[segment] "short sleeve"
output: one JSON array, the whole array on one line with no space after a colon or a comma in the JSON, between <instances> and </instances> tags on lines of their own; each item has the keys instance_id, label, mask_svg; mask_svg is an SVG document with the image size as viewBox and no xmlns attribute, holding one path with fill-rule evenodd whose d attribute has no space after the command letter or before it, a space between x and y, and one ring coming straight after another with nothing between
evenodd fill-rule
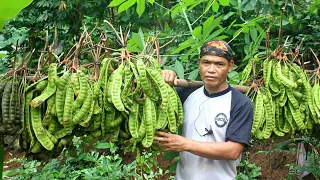
<instances>
[{"instance_id":1,"label":"short sleeve","mask_svg":"<svg viewBox=\"0 0 320 180\"><path fill-rule=\"evenodd\" d=\"M250 141L251 130L253 121L253 105L252 101L248 98L249 99L245 99L245 103L241 102L236 103L231 111L230 118L230 122L227 129L226 134L226 141L230 141L237 142L244 144L249 145Z\"/></svg>"},{"instance_id":2,"label":"short sleeve","mask_svg":"<svg viewBox=\"0 0 320 180\"><path fill-rule=\"evenodd\" d=\"M187 87L181 88L182 87L178 87L177 86L176 91L178 94L182 103L183 104L192 92L193 92L197 89L199 88L191 88Z\"/></svg>"}]
</instances>

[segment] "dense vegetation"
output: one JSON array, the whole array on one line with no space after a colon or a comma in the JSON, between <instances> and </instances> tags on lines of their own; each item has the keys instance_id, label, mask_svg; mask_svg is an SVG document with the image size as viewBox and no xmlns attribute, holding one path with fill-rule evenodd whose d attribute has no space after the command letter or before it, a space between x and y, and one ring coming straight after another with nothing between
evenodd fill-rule
<instances>
[{"instance_id":1,"label":"dense vegetation","mask_svg":"<svg viewBox=\"0 0 320 180\"><path fill-rule=\"evenodd\" d=\"M288 144L307 143L311 148L310 153L312 158L308 158L308 166L290 165L290 171L287 177L291 178L300 170L310 171L315 177L319 177L318 166L320 162L317 151L319 144L319 138L312 132L317 132L319 116L316 110L320 109L317 96L319 89L319 65L320 44L318 40L320 36L319 14L320 0L311 0L306 2L282 0L273 1L257 0L206 0L198 1L192 0L164 1L144 0L99 0L81 1L77 0L59 1L34 0L30 5L25 8L15 17L6 22L0 34L0 74L11 74L20 66L19 73L23 72L25 76L48 74L49 62L55 61L62 64L66 60L74 57L72 53L82 43L84 31L89 34L92 46L87 44L76 57L79 62L72 60L86 67L97 67L104 57L114 56L124 48L130 53L135 55L143 53L158 55L158 60L162 69L173 69L180 78L199 80L198 71L196 61L201 43L214 39L220 39L229 42L233 49L236 62L235 68L229 75L229 83L234 84L240 84L252 87L252 91L247 94L254 102L259 101L259 108L266 109L259 116L269 120L271 116L283 117L292 121L285 120L271 130L265 127L271 127L272 121L261 122L257 124L253 132L254 140L261 139L267 139L288 134L297 141L285 141L267 153L286 150L296 153L299 148L288 148ZM79 161L78 166L84 169L73 175L90 179L93 175L98 173L103 177L117 177L134 176L138 178L154 178L164 174L160 167L154 172L147 166L137 171L138 165L134 163L111 169L92 169L92 164L121 164L122 159L117 156L110 160L110 153L99 153L95 151L88 156L82 148L75 154L90 158L84 161L78 159L64 151L59 158L68 157L70 164L64 168L66 172L72 169L71 164ZM254 179L260 175L257 167L245 161L241 164L246 171L239 173L239 179ZM128 32L128 40L122 41L117 36L113 28L103 20L110 22L118 32ZM43 167L46 173L52 168L59 172L61 167L55 160ZM88 53L94 47L102 44L116 51L107 51ZM26 170L15 172L22 178L31 178L30 174L26 173L30 168ZM28 161L20 161L36 169L41 164L34 164ZM17 88L20 97L24 97L24 88ZM175 159L177 154L167 154L166 159ZM291 89L299 87L296 95L291 94ZM32 176L40 178L47 175L36 173ZM115 171L121 173L108 175L105 171ZM92 69L86 72L87 76L91 73L100 72ZM280 69L266 72L267 67ZM75 139L73 144L79 147L79 140ZM262 101L275 102L266 106ZM144 153L142 158L149 158L148 153ZM288 68L290 72L282 69L282 77L281 68ZM111 154L115 156L115 151L111 150ZM302 102L303 107L299 106L298 102ZM251 175L248 168L253 168ZM299 78L304 80L299 84ZM14 129L16 134L20 129ZM155 48L159 52L152 52ZM281 77L278 82L276 76ZM107 144L108 148L114 144ZM279 111L273 110L276 106ZM299 121L302 116L303 122ZM64 178L59 175L55 177ZM150 49L145 48L151 45Z\"/></svg>"}]
</instances>

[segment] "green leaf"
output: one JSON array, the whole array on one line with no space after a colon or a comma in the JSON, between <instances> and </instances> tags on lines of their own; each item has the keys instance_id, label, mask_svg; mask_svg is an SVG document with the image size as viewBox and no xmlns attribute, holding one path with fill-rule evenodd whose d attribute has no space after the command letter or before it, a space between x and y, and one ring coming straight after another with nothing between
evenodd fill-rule
<instances>
[{"instance_id":1,"label":"green leaf","mask_svg":"<svg viewBox=\"0 0 320 180\"><path fill-rule=\"evenodd\" d=\"M223 20L227 20L228 18L234 14L236 13L234 12L231 12L227 13L227 14L223 16Z\"/></svg>"},{"instance_id":2,"label":"green leaf","mask_svg":"<svg viewBox=\"0 0 320 180\"><path fill-rule=\"evenodd\" d=\"M212 6L212 10L215 12L218 12L219 10L219 3L216 1L215 0Z\"/></svg>"},{"instance_id":3,"label":"green leaf","mask_svg":"<svg viewBox=\"0 0 320 180\"><path fill-rule=\"evenodd\" d=\"M137 0L137 6L136 10L139 16L140 18L141 16L145 10L145 0Z\"/></svg>"},{"instance_id":4,"label":"green leaf","mask_svg":"<svg viewBox=\"0 0 320 180\"><path fill-rule=\"evenodd\" d=\"M177 75L180 79L184 79L184 68L181 62L177 60L176 61L174 67L175 71L177 74Z\"/></svg>"},{"instance_id":5,"label":"green leaf","mask_svg":"<svg viewBox=\"0 0 320 180\"><path fill-rule=\"evenodd\" d=\"M192 35L196 37L197 39L201 40L201 34L202 28L203 27L199 26L197 27L192 31Z\"/></svg>"},{"instance_id":6,"label":"green leaf","mask_svg":"<svg viewBox=\"0 0 320 180\"><path fill-rule=\"evenodd\" d=\"M213 6L211 5L212 3L213 1L217 1L215 0L209 0L207 3L206 7L205 8L205 9L209 9L211 7L209 6Z\"/></svg>"},{"instance_id":7,"label":"green leaf","mask_svg":"<svg viewBox=\"0 0 320 180\"><path fill-rule=\"evenodd\" d=\"M169 172L175 172L177 167L178 161L176 161L172 164L171 165L169 169Z\"/></svg>"},{"instance_id":8,"label":"green leaf","mask_svg":"<svg viewBox=\"0 0 320 180\"><path fill-rule=\"evenodd\" d=\"M285 25L289 24L289 21L287 17L285 16L283 16L282 22L282 26L286 26ZM281 22L281 18L279 17L277 17L275 24L276 26L280 26Z\"/></svg>"},{"instance_id":9,"label":"green leaf","mask_svg":"<svg viewBox=\"0 0 320 180\"><path fill-rule=\"evenodd\" d=\"M140 43L143 45L141 46L143 50L145 46L145 43L144 34L141 28L139 28L138 34L140 38Z\"/></svg>"},{"instance_id":10,"label":"green leaf","mask_svg":"<svg viewBox=\"0 0 320 180\"><path fill-rule=\"evenodd\" d=\"M219 40L223 40L227 38L229 38L229 36L223 35L221 36L219 36L214 39Z\"/></svg>"},{"instance_id":11,"label":"green leaf","mask_svg":"<svg viewBox=\"0 0 320 180\"><path fill-rule=\"evenodd\" d=\"M213 28L214 27L218 27L216 26L220 25L220 23L223 17L221 16L223 15L220 16L215 19L214 20L212 23Z\"/></svg>"},{"instance_id":12,"label":"green leaf","mask_svg":"<svg viewBox=\"0 0 320 180\"><path fill-rule=\"evenodd\" d=\"M193 45L193 46L189 51L188 49L187 53L183 56L182 61L185 61L187 59L192 59L194 56L199 55L200 51L199 47L200 48L202 44L201 42L201 45L198 41L197 43ZM189 56L191 57L188 57Z\"/></svg>"},{"instance_id":13,"label":"green leaf","mask_svg":"<svg viewBox=\"0 0 320 180\"><path fill-rule=\"evenodd\" d=\"M251 43L250 36L247 32L246 34L244 34L245 45L246 44L247 44Z\"/></svg>"},{"instance_id":14,"label":"green leaf","mask_svg":"<svg viewBox=\"0 0 320 180\"><path fill-rule=\"evenodd\" d=\"M154 0L148 0L149 3L153 5L153 3L156 1Z\"/></svg>"},{"instance_id":15,"label":"green leaf","mask_svg":"<svg viewBox=\"0 0 320 180\"><path fill-rule=\"evenodd\" d=\"M243 31L241 32L246 33L250 32L249 31L249 27L247 26L243 26Z\"/></svg>"},{"instance_id":16,"label":"green leaf","mask_svg":"<svg viewBox=\"0 0 320 180\"><path fill-rule=\"evenodd\" d=\"M7 53L7 51L0 51L0 58L3 58Z\"/></svg>"},{"instance_id":17,"label":"green leaf","mask_svg":"<svg viewBox=\"0 0 320 180\"><path fill-rule=\"evenodd\" d=\"M23 173L23 170L19 169L12 169L10 170L4 171L3 174L4 177L13 177L21 173Z\"/></svg>"},{"instance_id":18,"label":"green leaf","mask_svg":"<svg viewBox=\"0 0 320 180\"><path fill-rule=\"evenodd\" d=\"M100 149L109 149L110 148L110 144L108 143L102 142L98 142L95 144L95 148Z\"/></svg>"},{"instance_id":19,"label":"green leaf","mask_svg":"<svg viewBox=\"0 0 320 180\"><path fill-rule=\"evenodd\" d=\"M8 1L10 0L3 0L5 1L1 1L0 12L0 31L1 31L6 21L7 20L11 18L16 16L22 9L29 5L32 1L33 0L14 0Z\"/></svg>"},{"instance_id":20,"label":"green leaf","mask_svg":"<svg viewBox=\"0 0 320 180\"><path fill-rule=\"evenodd\" d=\"M179 45L179 47L172 52L174 54L179 52L184 49L186 49L186 48L191 46L195 44L196 43L197 43L199 42L193 39L189 39L185 41Z\"/></svg>"},{"instance_id":21,"label":"green leaf","mask_svg":"<svg viewBox=\"0 0 320 180\"><path fill-rule=\"evenodd\" d=\"M176 15L178 13L181 11L181 8L179 3L177 3L173 8L172 6L171 10L168 10L167 13L170 12L171 12L171 18L173 19Z\"/></svg>"},{"instance_id":22,"label":"green leaf","mask_svg":"<svg viewBox=\"0 0 320 180\"><path fill-rule=\"evenodd\" d=\"M233 35L233 39L240 35L243 30L243 28L241 28L237 30Z\"/></svg>"},{"instance_id":23,"label":"green leaf","mask_svg":"<svg viewBox=\"0 0 320 180\"><path fill-rule=\"evenodd\" d=\"M188 77L189 80L196 80L198 76L199 72L199 69L196 69L191 72L190 73Z\"/></svg>"},{"instance_id":24,"label":"green leaf","mask_svg":"<svg viewBox=\"0 0 320 180\"><path fill-rule=\"evenodd\" d=\"M120 13L128 9L136 3L136 0L129 0L120 5L118 9L118 13Z\"/></svg>"},{"instance_id":25,"label":"green leaf","mask_svg":"<svg viewBox=\"0 0 320 180\"><path fill-rule=\"evenodd\" d=\"M190 5L192 6L188 7L188 9L186 10L191 11L195 8L193 7L195 7L203 2L206 2L206 0L199 0L194 2L188 3L185 4Z\"/></svg>"},{"instance_id":26,"label":"green leaf","mask_svg":"<svg viewBox=\"0 0 320 180\"><path fill-rule=\"evenodd\" d=\"M107 6L110 7L114 7L118 6L124 2L125 1L127 0L114 0Z\"/></svg>"},{"instance_id":27,"label":"green leaf","mask_svg":"<svg viewBox=\"0 0 320 180\"><path fill-rule=\"evenodd\" d=\"M214 16L212 16L208 18L203 24L203 34L202 32L203 36L203 39L206 39L207 37L215 27L213 23L214 23Z\"/></svg>"},{"instance_id":28,"label":"green leaf","mask_svg":"<svg viewBox=\"0 0 320 180\"><path fill-rule=\"evenodd\" d=\"M246 44L244 47L244 50L245 54L249 54L250 52L250 44Z\"/></svg>"},{"instance_id":29,"label":"green leaf","mask_svg":"<svg viewBox=\"0 0 320 180\"><path fill-rule=\"evenodd\" d=\"M225 6L229 6L229 0L219 0L220 5Z\"/></svg>"},{"instance_id":30,"label":"green leaf","mask_svg":"<svg viewBox=\"0 0 320 180\"><path fill-rule=\"evenodd\" d=\"M218 30L211 34L206 40L206 41L211 40L217 39L215 38L218 37L221 33L225 31L225 28L222 28Z\"/></svg>"},{"instance_id":31,"label":"green leaf","mask_svg":"<svg viewBox=\"0 0 320 180\"><path fill-rule=\"evenodd\" d=\"M240 82L241 78L239 73L235 71L230 71L232 72L228 73L229 81L230 84L238 84Z\"/></svg>"},{"instance_id":32,"label":"green leaf","mask_svg":"<svg viewBox=\"0 0 320 180\"><path fill-rule=\"evenodd\" d=\"M257 38L257 29L254 27L250 27L250 35L252 40L255 41Z\"/></svg>"}]
</instances>

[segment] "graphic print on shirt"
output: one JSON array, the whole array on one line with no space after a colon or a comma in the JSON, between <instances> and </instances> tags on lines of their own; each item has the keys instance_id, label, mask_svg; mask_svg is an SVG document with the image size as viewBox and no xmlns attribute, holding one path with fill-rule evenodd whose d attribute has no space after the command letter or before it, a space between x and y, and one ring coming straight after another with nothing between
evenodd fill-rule
<instances>
[{"instance_id":1,"label":"graphic print on shirt","mask_svg":"<svg viewBox=\"0 0 320 180\"><path fill-rule=\"evenodd\" d=\"M217 114L214 120L215 120L215 123L217 127L222 128L228 123L228 119L226 115L224 113L220 113L218 114Z\"/></svg>"}]
</instances>

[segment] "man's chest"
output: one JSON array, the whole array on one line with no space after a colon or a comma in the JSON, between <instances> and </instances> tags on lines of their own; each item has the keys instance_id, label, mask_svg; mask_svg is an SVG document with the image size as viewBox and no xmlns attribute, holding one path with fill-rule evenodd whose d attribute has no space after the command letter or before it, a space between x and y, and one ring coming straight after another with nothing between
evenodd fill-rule
<instances>
[{"instance_id":1,"label":"man's chest","mask_svg":"<svg viewBox=\"0 0 320 180\"><path fill-rule=\"evenodd\" d=\"M190 138L194 138L199 137L201 140L203 136L207 136L207 138L211 134L215 136L224 138L227 127L230 120L231 96L231 92L230 92L222 96L211 98L204 96L193 97L187 100L184 104L184 109L185 117L183 125L185 135Z\"/></svg>"}]
</instances>

